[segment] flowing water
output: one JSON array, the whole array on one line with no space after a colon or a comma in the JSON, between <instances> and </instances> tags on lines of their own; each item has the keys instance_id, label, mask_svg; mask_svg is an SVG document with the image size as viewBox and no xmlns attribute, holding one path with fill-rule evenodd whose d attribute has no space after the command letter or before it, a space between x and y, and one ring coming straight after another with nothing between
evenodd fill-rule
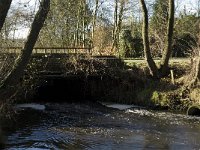
<instances>
[{"instance_id":1,"label":"flowing water","mask_svg":"<svg viewBox=\"0 0 200 150\"><path fill-rule=\"evenodd\" d=\"M133 108L123 107L123 110L110 108L95 104L50 104L45 104L46 108L45 110L35 110L27 109L18 110L18 114L15 118L15 123L4 129L5 139L6 137L4 149L13 150L90 150L134 150L155 149L160 150L169 149L188 150L192 149L196 150L200 150L200 118L196 117L190 117L180 114L176 114L168 112L155 111L151 111L139 108Z\"/></svg>"}]
</instances>

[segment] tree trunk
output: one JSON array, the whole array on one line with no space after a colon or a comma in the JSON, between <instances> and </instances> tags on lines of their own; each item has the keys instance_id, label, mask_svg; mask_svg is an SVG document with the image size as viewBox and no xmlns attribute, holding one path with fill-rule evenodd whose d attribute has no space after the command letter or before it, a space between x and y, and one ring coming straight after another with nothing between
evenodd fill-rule
<instances>
[{"instance_id":1,"label":"tree trunk","mask_svg":"<svg viewBox=\"0 0 200 150\"><path fill-rule=\"evenodd\" d=\"M2 28L5 21L5 19L6 17L11 4L12 0L0 0L0 32Z\"/></svg>"},{"instance_id":2,"label":"tree trunk","mask_svg":"<svg viewBox=\"0 0 200 150\"><path fill-rule=\"evenodd\" d=\"M86 25L86 14L87 16L86 7L86 0L83 0L82 3L83 14L82 23L82 44L83 42L82 46L84 49L85 46L86 32L85 33Z\"/></svg>"},{"instance_id":3,"label":"tree trunk","mask_svg":"<svg viewBox=\"0 0 200 150\"><path fill-rule=\"evenodd\" d=\"M25 44L24 48L16 61L16 62L12 70L2 82L1 81L0 88L0 100L3 101L5 100L14 94L16 89L16 86L19 82L24 73L24 71L30 59L32 52L34 46L36 42L39 35L39 33L41 29L42 28L50 8L50 0L42 0L40 4L40 7L36 15L32 24L30 32L27 40Z\"/></svg>"},{"instance_id":4,"label":"tree trunk","mask_svg":"<svg viewBox=\"0 0 200 150\"><path fill-rule=\"evenodd\" d=\"M194 87L198 84L200 83L200 51L199 49L196 55L192 60L192 68L190 73L186 82L186 87L190 88L194 86Z\"/></svg>"},{"instance_id":5,"label":"tree trunk","mask_svg":"<svg viewBox=\"0 0 200 150\"><path fill-rule=\"evenodd\" d=\"M115 0L115 4L114 17L114 21L113 34L113 40L112 47L111 51L113 51L113 50L116 46L116 36L117 32L118 18L118 0Z\"/></svg>"},{"instance_id":6,"label":"tree trunk","mask_svg":"<svg viewBox=\"0 0 200 150\"><path fill-rule=\"evenodd\" d=\"M121 2L120 6L119 17L118 16L119 20L118 18L117 32L116 38L117 40L117 45L119 42L119 35L122 29L122 25L124 10L125 4L125 0L121 0L120 4Z\"/></svg>"},{"instance_id":7,"label":"tree trunk","mask_svg":"<svg viewBox=\"0 0 200 150\"><path fill-rule=\"evenodd\" d=\"M198 8L197 13L197 17L200 17L200 0L198 0L197 4L198 6L198 7L197 10Z\"/></svg>"},{"instance_id":8,"label":"tree trunk","mask_svg":"<svg viewBox=\"0 0 200 150\"><path fill-rule=\"evenodd\" d=\"M118 22L118 0L115 0L115 4L114 17L114 22L113 35L113 41L114 39L116 34L116 30Z\"/></svg>"},{"instance_id":9,"label":"tree trunk","mask_svg":"<svg viewBox=\"0 0 200 150\"><path fill-rule=\"evenodd\" d=\"M120 3L120 7L119 14L116 13L118 13L117 11L118 7L117 4L117 0L116 3L116 10L115 15L117 15L116 18L117 19L119 20L115 21L116 26L115 24L114 38L113 41L112 50L113 50L115 46L118 51L119 46L118 48L119 42L119 35L121 31L122 27L123 15L124 14L125 0L121 0Z\"/></svg>"},{"instance_id":10,"label":"tree trunk","mask_svg":"<svg viewBox=\"0 0 200 150\"><path fill-rule=\"evenodd\" d=\"M149 28L148 25L149 27L148 18L148 11L144 0L140 0L140 4L142 9L143 19L143 29L142 34L143 38L144 52L145 58L147 62L148 66L149 69L151 74L154 78L158 78L158 70L156 65L151 55L149 43L148 28Z\"/></svg>"},{"instance_id":11,"label":"tree trunk","mask_svg":"<svg viewBox=\"0 0 200 150\"><path fill-rule=\"evenodd\" d=\"M76 47L80 46L82 41L83 41L84 35L83 36L84 26L83 28L84 24L84 14L81 14L83 13L81 12L86 13L82 11L84 11L83 4L85 0L83 1L79 1L77 5L78 5L77 8L78 8L77 13L76 17L77 16L76 28L75 43L75 47Z\"/></svg>"},{"instance_id":12,"label":"tree trunk","mask_svg":"<svg viewBox=\"0 0 200 150\"><path fill-rule=\"evenodd\" d=\"M74 46L76 47L79 46L79 35L80 21L80 7L78 10L77 17L76 30L76 32L74 38L74 44L75 42Z\"/></svg>"},{"instance_id":13,"label":"tree trunk","mask_svg":"<svg viewBox=\"0 0 200 150\"><path fill-rule=\"evenodd\" d=\"M161 71L161 76L165 76L168 75L169 71L169 59L171 55L172 51L173 38L174 18L175 8L174 4L174 0L169 0L169 15L168 22L167 33L167 37L165 45L165 48L162 56L160 69Z\"/></svg>"},{"instance_id":14,"label":"tree trunk","mask_svg":"<svg viewBox=\"0 0 200 150\"><path fill-rule=\"evenodd\" d=\"M93 17L93 21L92 34L92 40L94 40L94 35L96 24L96 22L98 10L99 5L98 7L99 3L99 0L96 0L95 8Z\"/></svg>"},{"instance_id":15,"label":"tree trunk","mask_svg":"<svg viewBox=\"0 0 200 150\"><path fill-rule=\"evenodd\" d=\"M192 61L191 65L192 67L189 75L187 79L185 84L187 88L196 87L200 82L200 38L199 41L198 47L195 52L196 52L194 55L193 59L192 57Z\"/></svg>"}]
</instances>

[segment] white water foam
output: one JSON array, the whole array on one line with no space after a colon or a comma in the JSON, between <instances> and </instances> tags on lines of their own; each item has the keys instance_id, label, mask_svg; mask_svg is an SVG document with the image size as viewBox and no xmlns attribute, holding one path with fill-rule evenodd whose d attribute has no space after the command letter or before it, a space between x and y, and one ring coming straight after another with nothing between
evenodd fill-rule
<instances>
[{"instance_id":1,"label":"white water foam","mask_svg":"<svg viewBox=\"0 0 200 150\"><path fill-rule=\"evenodd\" d=\"M17 109L25 109L30 108L36 110L45 110L46 106L45 108L45 105L38 104L34 103L28 103L26 104L19 104L14 107Z\"/></svg>"}]
</instances>

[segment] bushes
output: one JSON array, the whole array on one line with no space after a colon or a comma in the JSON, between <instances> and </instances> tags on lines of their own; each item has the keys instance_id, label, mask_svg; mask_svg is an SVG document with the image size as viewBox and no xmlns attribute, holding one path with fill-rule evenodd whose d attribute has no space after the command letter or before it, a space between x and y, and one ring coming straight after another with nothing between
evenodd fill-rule
<instances>
[{"instance_id":1,"label":"bushes","mask_svg":"<svg viewBox=\"0 0 200 150\"><path fill-rule=\"evenodd\" d=\"M190 56L194 47L198 47L197 46L195 39L189 34L183 34L179 36L178 36L174 39L173 50L172 56L175 57L186 57Z\"/></svg>"},{"instance_id":2,"label":"bushes","mask_svg":"<svg viewBox=\"0 0 200 150\"><path fill-rule=\"evenodd\" d=\"M142 39L140 38L133 38L131 34L131 31L129 30L123 30L120 36L120 48L119 53L121 57L141 57L143 54L143 48Z\"/></svg>"}]
</instances>

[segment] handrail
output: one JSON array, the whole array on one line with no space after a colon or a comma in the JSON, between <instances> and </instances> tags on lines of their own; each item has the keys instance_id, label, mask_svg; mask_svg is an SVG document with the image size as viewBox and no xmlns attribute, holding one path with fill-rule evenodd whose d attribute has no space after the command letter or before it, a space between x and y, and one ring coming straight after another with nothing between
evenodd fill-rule
<instances>
[{"instance_id":1,"label":"handrail","mask_svg":"<svg viewBox=\"0 0 200 150\"><path fill-rule=\"evenodd\" d=\"M86 48L78 47L35 47L32 49L91 49L91 47L84 47ZM23 49L23 47L0 47L1 50L2 48L5 49Z\"/></svg>"},{"instance_id":2,"label":"handrail","mask_svg":"<svg viewBox=\"0 0 200 150\"><path fill-rule=\"evenodd\" d=\"M82 50L81 53L86 53L90 53L91 55L92 50L91 52L92 48L90 47L84 47L86 48L78 47L34 47L33 49L33 53L46 53L44 54L49 53L79 53L81 52L78 52L78 50ZM6 53L20 53L20 51L24 48L22 47L0 47L0 49L10 50ZM87 52L84 52L85 51Z\"/></svg>"}]
</instances>

